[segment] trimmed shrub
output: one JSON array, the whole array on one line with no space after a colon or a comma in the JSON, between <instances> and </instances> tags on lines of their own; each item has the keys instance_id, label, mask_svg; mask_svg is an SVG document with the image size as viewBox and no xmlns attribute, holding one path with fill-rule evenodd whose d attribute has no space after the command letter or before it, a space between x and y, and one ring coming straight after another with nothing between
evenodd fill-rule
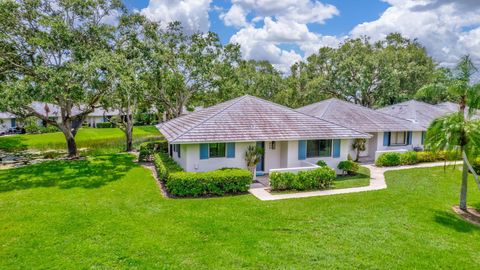
<instances>
[{"instance_id":1,"label":"trimmed shrub","mask_svg":"<svg viewBox=\"0 0 480 270\"><path fill-rule=\"evenodd\" d=\"M441 151L437 153L438 158L436 159L442 160L453 161L460 160L462 159L461 154L459 151Z\"/></svg>"},{"instance_id":2,"label":"trimmed shrub","mask_svg":"<svg viewBox=\"0 0 480 270\"><path fill-rule=\"evenodd\" d=\"M375 161L376 166L397 166L401 164L401 154L397 152L386 152L388 153L384 153L377 158L376 163Z\"/></svg>"},{"instance_id":3,"label":"trimmed shrub","mask_svg":"<svg viewBox=\"0 0 480 270\"><path fill-rule=\"evenodd\" d=\"M96 124L96 128L113 128L116 126L113 123L109 122L101 122L103 123L98 123Z\"/></svg>"},{"instance_id":4,"label":"trimmed shrub","mask_svg":"<svg viewBox=\"0 0 480 270\"><path fill-rule=\"evenodd\" d=\"M139 151L139 161L148 161L152 160L152 155L155 153L168 153L168 142L164 140L160 140L158 141L153 141L147 142L140 144Z\"/></svg>"},{"instance_id":5,"label":"trimmed shrub","mask_svg":"<svg viewBox=\"0 0 480 270\"><path fill-rule=\"evenodd\" d=\"M322 167L311 170L298 172L297 174L289 172L275 172L270 175L270 185L273 190L304 190L321 189L325 189L329 188L332 184L333 180L336 178L336 174L334 170L328 167Z\"/></svg>"},{"instance_id":6,"label":"trimmed shrub","mask_svg":"<svg viewBox=\"0 0 480 270\"><path fill-rule=\"evenodd\" d=\"M170 173L182 172L183 170L168 154L164 153L156 153L152 156L154 156L154 164L157 171L158 178L163 181L167 180Z\"/></svg>"},{"instance_id":7,"label":"trimmed shrub","mask_svg":"<svg viewBox=\"0 0 480 270\"><path fill-rule=\"evenodd\" d=\"M252 181L251 173L247 170L241 169L225 169L208 172L182 172L170 173L166 182L166 187L169 193L174 196L181 197L220 196L227 194L235 194L247 192Z\"/></svg>"},{"instance_id":8,"label":"trimmed shrub","mask_svg":"<svg viewBox=\"0 0 480 270\"><path fill-rule=\"evenodd\" d=\"M323 160L319 160L316 162L316 166L317 165L321 167L328 167L327 163Z\"/></svg>"},{"instance_id":9,"label":"trimmed shrub","mask_svg":"<svg viewBox=\"0 0 480 270\"><path fill-rule=\"evenodd\" d=\"M421 152L417 152L417 161L418 163L429 162L433 162L437 160L435 154L431 152L425 151Z\"/></svg>"},{"instance_id":10,"label":"trimmed shrub","mask_svg":"<svg viewBox=\"0 0 480 270\"><path fill-rule=\"evenodd\" d=\"M359 168L358 162L357 164L356 162L349 160L345 160L347 161L341 161L338 165L337 167L338 169L343 171L343 174L354 175L358 172Z\"/></svg>"},{"instance_id":11,"label":"trimmed shrub","mask_svg":"<svg viewBox=\"0 0 480 270\"><path fill-rule=\"evenodd\" d=\"M411 151L407 151L409 152L402 153L400 156L400 161L402 165L410 165L418 163L418 161L417 152Z\"/></svg>"}]
</instances>

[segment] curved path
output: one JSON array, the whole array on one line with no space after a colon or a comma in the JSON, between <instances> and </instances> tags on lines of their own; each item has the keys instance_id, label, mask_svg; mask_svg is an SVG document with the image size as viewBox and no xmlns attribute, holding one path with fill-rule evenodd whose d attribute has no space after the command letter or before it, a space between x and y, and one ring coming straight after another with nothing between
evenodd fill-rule
<instances>
[{"instance_id":1,"label":"curved path","mask_svg":"<svg viewBox=\"0 0 480 270\"><path fill-rule=\"evenodd\" d=\"M385 189L387 188L384 176L384 172L392 170L397 170L417 168L437 167L438 166L451 165L455 164L455 160L450 162L440 162L424 163L413 165L390 167L378 167L374 165L362 165L370 170L370 183L368 186L351 188L327 190L314 191L274 195L267 191L267 188L252 188L248 191L262 201L264 201L310 197L352 193Z\"/></svg>"}]
</instances>

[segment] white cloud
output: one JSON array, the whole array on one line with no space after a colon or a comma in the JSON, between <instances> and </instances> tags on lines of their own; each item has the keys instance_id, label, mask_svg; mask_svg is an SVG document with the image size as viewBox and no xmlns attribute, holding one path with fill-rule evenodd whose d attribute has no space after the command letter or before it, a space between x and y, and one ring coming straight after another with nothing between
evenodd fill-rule
<instances>
[{"instance_id":1,"label":"white cloud","mask_svg":"<svg viewBox=\"0 0 480 270\"><path fill-rule=\"evenodd\" d=\"M191 33L199 31L204 32L208 31L210 25L208 12L210 7L211 0L150 0L149 5L140 12L150 19L167 23L174 21L180 21L186 32Z\"/></svg>"},{"instance_id":2,"label":"white cloud","mask_svg":"<svg viewBox=\"0 0 480 270\"><path fill-rule=\"evenodd\" d=\"M240 44L243 56L247 59L266 60L270 61L275 67L284 72L288 72L291 65L296 62L301 61L303 56L293 50L284 50L280 48L280 44L292 44L298 46L307 56L317 51L320 46L336 46L339 42L338 38L330 36L322 36L309 31L306 25L294 22L288 22L283 19L276 21L269 17L265 17L263 27L257 28L250 26L243 28L230 38L230 42Z\"/></svg>"},{"instance_id":3,"label":"white cloud","mask_svg":"<svg viewBox=\"0 0 480 270\"><path fill-rule=\"evenodd\" d=\"M338 10L335 6L328 4L324 4L319 1L313 0L232 0L233 6L240 6L247 12L254 12L257 16L282 18L300 23L323 23L334 16L339 14Z\"/></svg>"},{"instance_id":4,"label":"white cloud","mask_svg":"<svg viewBox=\"0 0 480 270\"><path fill-rule=\"evenodd\" d=\"M243 27L245 27L249 25L249 23L247 23L246 16L246 12L241 6L237 5L232 5L232 7L226 13L222 13L221 12L220 17L224 22L226 26Z\"/></svg>"},{"instance_id":5,"label":"white cloud","mask_svg":"<svg viewBox=\"0 0 480 270\"><path fill-rule=\"evenodd\" d=\"M467 54L471 54L477 65L480 65L480 40L480 1L472 0L464 0L460 1L448 0L425 1L403 0L388 0L387 2L392 5L381 16L378 20L364 23L357 26L351 32L352 36L368 35L374 40L381 39L391 32L399 32L403 35L412 39L416 39L424 46L432 57L442 65L451 67L456 64L460 56Z\"/></svg>"},{"instance_id":6,"label":"white cloud","mask_svg":"<svg viewBox=\"0 0 480 270\"><path fill-rule=\"evenodd\" d=\"M317 51L320 46L336 46L340 40L335 37L329 36L324 36L310 31L307 24L312 23L320 24L339 13L335 6L324 4L318 1L306 0L232 0L232 5L228 11L220 15L226 26L234 26L241 29L231 37L230 42L240 44L243 56L247 59L264 60L268 60L278 69L284 72L288 73L291 65L303 59L302 54L307 56ZM300 49L300 51L292 49L288 50L282 49L282 45L289 45ZM247 15L252 15L253 19L248 22ZM264 22L261 27L254 26L260 22Z\"/></svg>"}]
</instances>

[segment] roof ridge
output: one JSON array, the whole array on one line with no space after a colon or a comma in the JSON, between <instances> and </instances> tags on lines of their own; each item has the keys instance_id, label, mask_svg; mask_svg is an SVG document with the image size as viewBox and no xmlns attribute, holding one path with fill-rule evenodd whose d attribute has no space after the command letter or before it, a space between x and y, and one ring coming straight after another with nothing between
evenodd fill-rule
<instances>
[{"instance_id":1,"label":"roof ridge","mask_svg":"<svg viewBox=\"0 0 480 270\"><path fill-rule=\"evenodd\" d=\"M406 122L402 124L410 124L413 122L403 118L388 114L371 108L366 107L362 105L351 102L333 97L316 103L313 104L317 104L321 102L329 100L336 101L353 106L375 113L403 122ZM327 111L332 102L329 102L329 104L325 109L320 117L323 117L324 115ZM367 116L366 116L370 121L374 121L372 119ZM389 105L392 106L394 105Z\"/></svg>"},{"instance_id":2,"label":"roof ridge","mask_svg":"<svg viewBox=\"0 0 480 270\"><path fill-rule=\"evenodd\" d=\"M202 121L191 127L180 135L176 137L171 140L173 142L178 139L185 135L185 134L189 132L193 129L204 123L212 118L216 116L227 109L236 104L240 101L244 99L250 95L244 95L238 98L228 101L234 101L230 104L228 105L224 108L208 117ZM223 103L218 103L220 104L214 105L215 106L222 104ZM227 101L225 101L224 103L229 102Z\"/></svg>"},{"instance_id":3,"label":"roof ridge","mask_svg":"<svg viewBox=\"0 0 480 270\"><path fill-rule=\"evenodd\" d=\"M328 120L324 119L301 112L287 106L285 106L281 104L276 103L266 100L253 96L253 97L258 99L284 108L294 112L299 113L306 116L324 121L334 125L342 127L348 130L351 130L357 132L361 134L368 135L370 136L370 134L360 131L356 129L350 128L343 125L332 122Z\"/></svg>"}]
</instances>

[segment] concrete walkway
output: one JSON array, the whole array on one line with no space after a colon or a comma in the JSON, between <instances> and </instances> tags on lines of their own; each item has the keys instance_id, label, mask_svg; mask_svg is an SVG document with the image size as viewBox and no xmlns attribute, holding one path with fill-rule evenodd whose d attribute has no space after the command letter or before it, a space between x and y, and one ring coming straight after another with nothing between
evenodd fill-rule
<instances>
[{"instance_id":1,"label":"concrete walkway","mask_svg":"<svg viewBox=\"0 0 480 270\"><path fill-rule=\"evenodd\" d=\"M263 201L280 200L284 199L301 198L320 196L324 196L340 194L344 194L385 189L387 188L384 176L384 172L392 170L397 170L417 168L422 168L444 166L446 162L433 162L431 163L424 163L413 165L393 167L378 167L374 165L362 165L370 170L371 177L369 186L351 188L327 190L292 193L275 195L270 193L267 188L263 187L259 188L252 188L248 191L259 199ZM452 165L456 162L447 162L446 165ZM456 164L460 164L458 160Z\"/></svg>"}]
</instances>

